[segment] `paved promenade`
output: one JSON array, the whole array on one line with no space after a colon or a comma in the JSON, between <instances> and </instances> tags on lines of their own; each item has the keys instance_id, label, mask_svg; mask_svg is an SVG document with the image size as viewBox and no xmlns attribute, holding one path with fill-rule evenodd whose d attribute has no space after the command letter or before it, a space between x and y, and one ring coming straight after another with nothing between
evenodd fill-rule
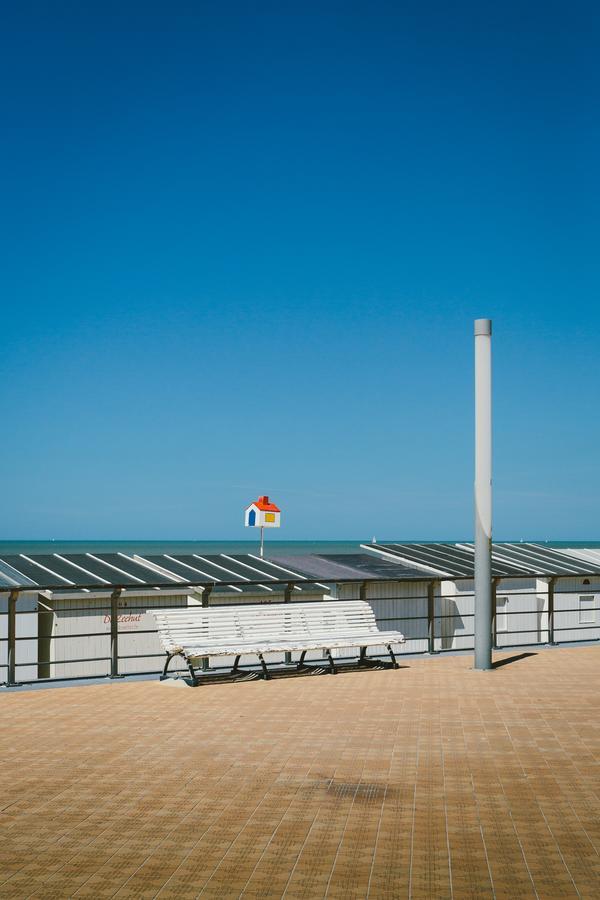
<instances>
[{"instance_id":1,"label":"paved promenade","mask_svg":"<svg viewBox=\"0 0 600 900\"><path fill-rule=\"evenodd\" d=\"M405 668L188 688L152 682L119 683L0 694L0 897L5 898L248 898L509 898L600 897L600 647L545 650L507 662L489 673L472 672L470 656L404 659Z\"/></svg>"}]
</instances>

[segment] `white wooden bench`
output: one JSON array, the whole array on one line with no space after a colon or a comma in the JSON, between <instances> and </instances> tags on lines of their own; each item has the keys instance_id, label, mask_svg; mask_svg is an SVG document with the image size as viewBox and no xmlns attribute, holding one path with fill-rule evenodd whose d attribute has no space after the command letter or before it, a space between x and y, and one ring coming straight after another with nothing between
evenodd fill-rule
<instances>
[{"instance_id":1,"label":"white wooden bench","mask_svg":"<svg viewBox=\"0 0 600 900\"><path fill-rule=\"evenodd\" d=\"M300 652L297 668L302 669L306 652L323 648L328 659L331 673L336 671L331 650L343 648L360 648L359 664L367 664L366 652L369 646L386 646L393 665L397 669L393 646L404 644L404 636L398 631L379 631L372 608L366 601L347 601L320 601L300 603L295 602L271 604L204 607L196 606L148 610L157 620L159 637L168 657L160 680L166 678L170 661L178 655L185 659L194 685L196 681L195 670L205 658L223 656L235 656L232 674L237 674L241 655L256 655L262 667L263 677L268 678L268 671L263 654L277 652Z\"/></svg>"}]
</instances>

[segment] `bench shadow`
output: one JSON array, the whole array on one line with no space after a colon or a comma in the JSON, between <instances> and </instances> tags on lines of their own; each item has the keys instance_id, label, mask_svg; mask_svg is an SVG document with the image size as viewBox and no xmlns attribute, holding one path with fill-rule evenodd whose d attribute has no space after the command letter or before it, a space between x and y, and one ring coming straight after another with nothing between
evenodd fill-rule
<instances>
[{"instance_id":1,"label":"bench shadow","mask_svg":"<svg viewBox=\"0 0 600 900\"><path fill-rule=\"evenodd\" d=\"M230 684L264 680L260 670L252 669L248 670L240 670L234 675L229 672L212 673L203 675L199 673L195 686L189 677L182 672L168 678L161 682L163 684L176 682L191 687L206 686L210 684ZM308 665L299 670L295 668L270 668L267 681L273 681L291 678L317 677L331 674L326 663L325 665ZM378 661L372 660L370 665L344 664L337 666L337 675L359 673L370 671L394 670L393 666L387 661ZM410 669L409 665L397 663L395 670Z\"/></svg>"},{"instance_id":2,"label":"bench shadow","mask_svg":"<svg viewBox=\"0 0 600 900\"><path fill-rule=\"evenodd\" d=\"M497 660L492 663L492 668L496 669L503 666L520 660L526 658L535 656L539 655L535 652L523 652L503 659Z\"/></svg>"}]
</instances>

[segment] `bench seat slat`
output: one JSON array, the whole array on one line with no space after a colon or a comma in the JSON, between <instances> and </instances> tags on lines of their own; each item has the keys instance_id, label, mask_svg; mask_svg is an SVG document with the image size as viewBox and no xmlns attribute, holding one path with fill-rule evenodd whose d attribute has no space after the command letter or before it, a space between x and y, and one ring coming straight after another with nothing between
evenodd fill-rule
<instances>
[{"instance_id":1,"label":"bench seat slat","mask_svg":"<svg viewBox=\"0 0 600 900\"><path fill-rule=\"evenodd\" d=\"M405 642L403 635L396 633L377 640L369 639L357 640L325 641L280 642L253 644L246 646L239 644L222 647L213 647L207 646L200 648L189 647L185 648L187 658L197 659L213 656L231 656L242 654L282 652L300 652L304 650L335 649L376 646L390 644L394 646L398 646Z\"/></svg>"},{"instance_id":2,"label":"bench seat slat","mask_svg":"<svg viewBox=\"0 0 600 900\"><path fill-rule=\"evenodd\" d=\"M214 653L219 648L225 646L238 648L244 652L249 652L249 647L268 647L270 652L273 648L285 650L290 649L301 649L306 646L312 649L354 646L374 646L388 643L399 644L404 643L404 636L399 632L380 632L357 635L340 635L335 638L331 635L314 635L311 640L305 638L297 639L292 636L289 640L282 636L278 640L260 641L215 642L199 643L190 642L186 643L184 649L189 652L196 652L205 651L209 655Z\"/></svg>"}]
</instances>

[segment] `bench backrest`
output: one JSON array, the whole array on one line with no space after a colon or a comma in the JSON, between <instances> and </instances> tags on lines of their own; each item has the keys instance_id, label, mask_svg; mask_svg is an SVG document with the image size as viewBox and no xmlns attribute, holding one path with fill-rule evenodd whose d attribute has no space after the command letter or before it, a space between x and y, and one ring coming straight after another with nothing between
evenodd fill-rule
<instances>
[{"instance_id":1,"label":"bench backrest","mask_svg":"<svg viewBox=\"0 0 600 900\"><path fill-rule=\"evenodd\" d=\"M213 607L204 608L199 606L147 610L157 619L159 636L164 648L170 651L177 647L215 645L220 643L234 646L236 642L248 642L275 641L280 638L300 641L304 639L349 636L366 632L378 632L375 616L369 604L365 601L354 600L350 601L318 601L307 603L286 603Z\"/></svg>"}]
</instances>

